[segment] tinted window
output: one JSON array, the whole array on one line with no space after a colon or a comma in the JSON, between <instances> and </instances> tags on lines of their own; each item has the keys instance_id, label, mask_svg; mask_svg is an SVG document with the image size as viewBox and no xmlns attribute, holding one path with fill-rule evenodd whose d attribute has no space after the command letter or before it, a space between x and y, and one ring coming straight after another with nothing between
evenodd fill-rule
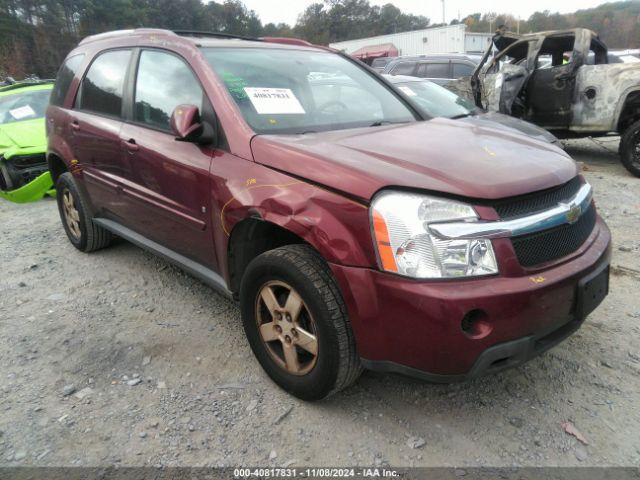
<instances>
[{"instance_id":1,"label":"tinted window","mask_svg":"<svg viewBox=\"0 0 640 480\"><path fill-rule=\"evenodd\" d=\"M474 72L474 67L468 64L460 63L453 63L453 78L457 78L465 76L469 76Z\"/></svg>"},{"instance_id":2,"label":"tinted window","mask_svg":"<svg viewBox=\"0 0 640 480\"><path fill-rule=\"evenodd\" d=\"M99 55L92 63L82 83L80 99L80 108L86 110L111 116L120 116L121 112L124 83L126 73L131 53L131 50L118 50L116 51L109 51Z\"/></svg>"},{"instance_id":3,"label":"tinted window","mask_svg":"<svg viewBox=\"0 0 640 480\"><path fill-rule=\"evenodd\" d=\"M202 111L203 93L199 83L191 70L184 61L174 55L157 51L142 51L140 58L136 83L134 120L162 129L170 129L170 118L176 106L183 104L197 105Z\"/></svg>"},{"instance_id":4,"label":"tinted window","mask_svg":"<svg viewBox=\"0 0 640 480\"><path fill-rule=\"evenodd\" d=\"M68 90L77 70L84 58L84 54L76 55L67 59L61 67L58 73L53 91L51 93L50 104L61 106L67 94Z\"/></svg>"},{"instance_id":5,"label":"tinted window","mask_svg":"<svg viewBox=\"0 0 640 480\"><path fill-rule=\"evenodd\" d=\"M449 78L449 63L427 63L425 64L419 64L417 72L417 76L423 78Z\"/></svg>"},{"instance_id":6,"label":"tinted window","mask_svg":"<svg viewBox=\"0 0 640 480\"><path fill-rule=\"evenodd\" d=\"M415 68L415 63L402 62L394 66L391 73L394 75L413 75Z\"/></svg>"}]
</instances>

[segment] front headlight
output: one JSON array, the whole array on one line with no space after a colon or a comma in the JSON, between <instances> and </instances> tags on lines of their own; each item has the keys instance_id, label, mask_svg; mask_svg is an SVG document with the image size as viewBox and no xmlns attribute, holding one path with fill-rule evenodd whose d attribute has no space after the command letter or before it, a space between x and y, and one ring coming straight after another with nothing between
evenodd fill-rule
<instances>
[{"instance_id":1,"label":"front headlight","mask_svg":"<svg viewBox=\"0 0 640 480\"><path fill-rule=\"evenodd\" d=\"M415 278L445 278L490 275L499 272L491 242L487 239L455 240L442 239L430 233L429 223L466 220L475 221L478 217L474 209L464 203L407 192L387 191L377 195L372 202L371 213L375 241L381 268L384 270Z\"/></svg>"}]
</instances>

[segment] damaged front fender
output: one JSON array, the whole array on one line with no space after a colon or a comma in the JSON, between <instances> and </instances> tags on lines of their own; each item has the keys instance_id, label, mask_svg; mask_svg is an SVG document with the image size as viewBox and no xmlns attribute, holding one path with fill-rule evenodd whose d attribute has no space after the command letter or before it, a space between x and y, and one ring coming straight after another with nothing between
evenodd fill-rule
<instances>
[{"instance_id":1,"label":"damaged front fender","mask_svg":"<svg viewBox=\"0 0 640 480\"><path fill-rule=\"evenodd\" d=\"M45 154L39 146L29 148L13 148L6 151L0 156L0 197L16 203L26 203L40 200L47 195L55 195L52 178L48 170Z\"/></svg>"},{"instance_id":2,"label":"damaged front fender","mask_svg":"<svg viewBox=\"0 0 640 480\"><path fill-rule=\"evenodd\" d=\"M212 212L214 227L216 254L219 260L226 258L230 236L237 225L244 220L254 218L271 223L297 236L316 249L327 262L351 266L373 267L377 262L371 238L368 205L339 193L250 161L245 161L226 154L212 161L212 191L216 200ZM234 170L243 172L230 178L223 173ZM218 261L228 279L226 261Z\"/></svg>"}]
</instances>

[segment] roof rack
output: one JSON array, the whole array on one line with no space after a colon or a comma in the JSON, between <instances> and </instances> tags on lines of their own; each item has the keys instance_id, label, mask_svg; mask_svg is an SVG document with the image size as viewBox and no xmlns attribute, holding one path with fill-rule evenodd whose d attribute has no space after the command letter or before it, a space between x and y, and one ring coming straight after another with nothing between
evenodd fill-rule
<instances>
[{"instance_id":1,"label":"roof rack","mask_svg":"<svg viewBox=\"0 0 640 480\"><path fill-rule=\"evenodd\" d=\"M276 43L292 45L307 46L315 46L315 45L305 40L296 38L288 37L260 37L259 40L270 43Z\"/></svg>"},{"instance_id":2,"label":"roof rack","mask_svg":"<svg viewBox=\"0 0 640 480\"><path fill-rule=\"evenodd\" d=\"M176 35L190 37L204 37L221 38L236 39L250 41L256 41L270 43L274 43L303 46L314 46L313 44L305 40L296 38L286 37L250 37L219 32L198 31L188 30L172 30Z\"/></svg>"},{"instance_id":3,"label":"roof rack","mask_svg":"<svg viewBox=\"0 0 640 480\"><path fill-rule=\"evenodd\" d=\"M222 38L237 39L251 41L261 41L261 39L252 37L248 37L239 35L230 34L222 32L214 32L191 30L172 30L176 35L190 37L205 37Z\"/></svg>"}]
</instances>

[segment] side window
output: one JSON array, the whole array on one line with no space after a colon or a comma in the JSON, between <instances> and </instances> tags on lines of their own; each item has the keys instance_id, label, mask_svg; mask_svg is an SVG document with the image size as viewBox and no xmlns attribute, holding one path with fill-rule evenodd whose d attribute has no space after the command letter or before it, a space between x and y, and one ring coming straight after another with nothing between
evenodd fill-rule
<instances>
[{"instance_id":1,"label":"side window","mask_svg":"<svg viewBox=\"0 0 640 480\"><path fill-rule=\"evenodd\" d=\"M83 80L80 95L80 109L111 116L121 116L121 111L125 77L131 54L131 50L115 50L103 53L96 57Z\"/></svg>"},{"instance_id":2,"label":"side window","mask_svg":"<svg viewBox=\"0 0 640 480\"><path fill-rule=\"evenodd\" d=\"M396 65L391 71L392 75L409 75L409 76L413 75L415 68L415 63L404 62Z\"/></svg>"},{"instance_id":3,"label":"side window","mask_svg":"<svg viewBox=\"0 0 640 480\"><path fill-rule=\"evenodd\" d=\"M490 74L498 73L504 64L520 64L526 61L529 49L529 41L523 41L517 41L505 49L497 53L489 67L487 69L485 73Z\"/></svg>"},{"instance_id":4,"label":"side window","mask_svg":"<svg viewBox=\"0 0 640 480\"><path fill-rule=\"evenodd\" d=\"M474 67L468 64L464 63L453 63L453 78L458 78L462 77L469 76L473 73Z\"/></svg>"},{"instance_id":5,"label":"side window","mask_svg":"<svg viewBox=\"0 0 640 480\"><path fill-rule=\"evenodd\" d=\"M78 69L84 58L84 54L80 54L69 58L65 61L59 70L56 78L55 85L51 93L50 102L52 105L61 106L63 103L71 83Z\"/></svg>"},{"instance_id":6,"label":"side window","mask_svg":"<svg viewBox=\"0 0 640 480\"><path fill-rule=\"evenodd\" d=\"M423 78L450 78L449 73L449 63L424 63L419 65L416 76Z\"/></svg>"},{"instance_id":7,"label":"side window","mask_svg":"<svg viewBox=\"0 0 640 480\"><path fill-rule=\"evenodd\" d=\"M176 106L183 104L189 104L196 105L202 112L203 98L203 91L198 81L191 70L184 61L173 54L150 50L146 50L141 53L138 69L135 92L134 120L156 128L170 130L170 118Z\"/></svg>"}]
</instances>

